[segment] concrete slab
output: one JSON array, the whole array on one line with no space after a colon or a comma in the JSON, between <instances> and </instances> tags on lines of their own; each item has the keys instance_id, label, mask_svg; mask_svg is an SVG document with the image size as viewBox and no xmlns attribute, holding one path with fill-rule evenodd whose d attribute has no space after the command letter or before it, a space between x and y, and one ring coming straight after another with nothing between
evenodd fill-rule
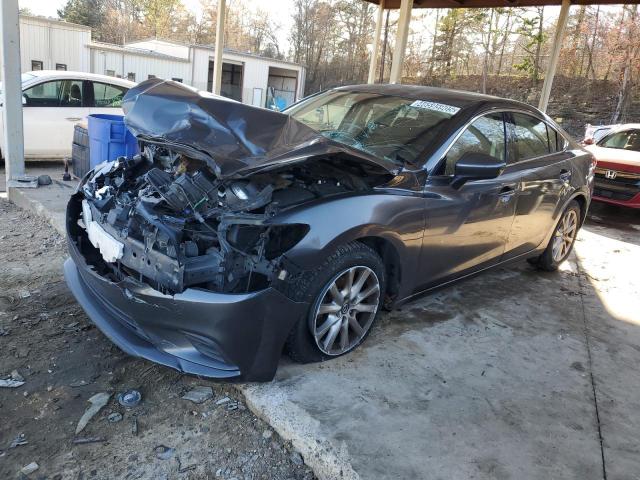
<instances>
[{"instance_id":1,"label":"concrete slab","mask_svg":"<svg viewBox=\"0 0 640 480\"><path fill-rule=\"evenodd\" d=\"M637 273L640 269L640 218L637 213L595 205L593 216L582 231L573 257L558 274L542 274L523 264L498 269L427 296L381 318L362 350L325 364L301 366L289 363L280 368L275 383L243 387L250 406L270 421L282 436L290 438L321 478L436 479L576 478L634 478L640 468L637 434L640 429L640 377L637 366L640 356L640 315Z\"/></svg>"},{"instance_id":2,"label":"concrete slab","mask_svg":"<svg viewBox=\"0 0 640 480\"><path fill-rule=\"evenodd\" d=\"M295 365L283 357L276 380L272 383L239 385L250 408L293 444L320 479L412 479L603 478L612 479L634 478L640 468L637 434L640 429L640 377L636 367L640 358L640 309L638 305L640 246L640 217L635 213L596 205L576 245L576 253L558 274L539 273L524 263L498 269L421 298L396 311L384 314L364 346L353 354L318 365ZM40 214L63 233L64 204L71 190L64 187L11 191L13 201Z\"/></svg>"},{"instance_id":3,"label":"concrete slab","mask_svg":"<svg viewBox=\"0 0 640 480\"><path fill-rule=\"evenodd\" d=\"M48 164L38 163L27 167L27 175L37 175L48 174L52 179L52 184L33 189L21 188L9 188L8 196L11 201L20 207L34 212L44 218L64 236L65 226L64 222L67 202L70 196L75 190L78 182L74 180L70 181L62 181L63 165L52 163ZM5 184L4 170L0 170L0 192Z\"/></svg>"}]
</instances>

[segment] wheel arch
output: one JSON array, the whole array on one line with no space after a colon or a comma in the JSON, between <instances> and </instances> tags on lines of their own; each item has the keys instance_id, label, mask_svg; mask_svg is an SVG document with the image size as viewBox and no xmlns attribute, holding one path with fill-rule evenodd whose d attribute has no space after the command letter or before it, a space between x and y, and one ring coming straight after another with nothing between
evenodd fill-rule
<instances>
[{"instance_id":1,"label":"wheel arch","mask_svg":"<svg viewBox=\"0 0 640 480\"><path fill-rule=\"evenodd\" d=\"M388 239L378 236L366 236L355 239L359 242L364 244L376 252L382 259L387 279L385 293L391 300L395 299L398 295L402 278L402 267L399 253L393 243Z\"/></svg>"},{"instance_id":2,"label":"wheel arch","mask_svg":"<svg viewBox=\"0 0 640 480\"><path fill-rule=\"evenodd\" d=\"M572 197L570 201L575 200L578 204L580 208L580 225L582 226L586 218L587 213L588 209L588 204L587 197L582 192L578 192L577 194Z\"/></svg>"}]
</instances>

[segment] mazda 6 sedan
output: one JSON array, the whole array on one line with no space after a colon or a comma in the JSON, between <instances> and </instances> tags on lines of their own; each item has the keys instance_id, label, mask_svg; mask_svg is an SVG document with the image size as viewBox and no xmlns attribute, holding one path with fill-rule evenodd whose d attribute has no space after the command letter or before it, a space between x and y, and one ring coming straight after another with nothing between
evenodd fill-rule
<instances>
[{"instance_id":1,"label":"mazda 6 sedan","mask_svg":"<svg viewBox=\"0 0 640 480\"><path fill-rule=\"evenodd\" d=\"M67 223L70 258L65 265L65 278L78 301L103 333L126 352L192 374L230 380L266 381L273 378L283 348L298 362L322 361L351 352L364 342L382 308L392 308L424 292L512 260L526 259L543 270L555 270L569 255L590 203L594 158L566 135L548 116L525 104L484 95L424 87L389 85L368 85L337 88L308 98L281 113L208 97L174 82L150 79L131 89L124 98L125 123L139 140L141 155L100 164L83 179L68 205Z\"/></svg>"}]
</instances>

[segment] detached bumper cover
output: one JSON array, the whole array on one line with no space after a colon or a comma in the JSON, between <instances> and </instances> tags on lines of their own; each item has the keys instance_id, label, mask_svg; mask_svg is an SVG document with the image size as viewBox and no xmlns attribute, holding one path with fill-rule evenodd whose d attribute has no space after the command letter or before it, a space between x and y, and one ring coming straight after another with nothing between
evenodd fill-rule
<instances>
[{"instance_id":1,"label":"detached bumper cover","mask_svg":"<svg viewBox=\"0 0 640 480\"><path fill-rule=\"evenodd\" d=\"M90 318L105 335L125 352L187 373L221 379L244 381L270 381L275 374L285 340L294 324L306 312L307 304L294 302L273 288L246 294L222 294L189 288L180 294L166 295L132 279L113 282L97 274L85 261L73 240L68 238L71 257L64 265L65 279L71 291Z\"/></svg>"}]
</instances>

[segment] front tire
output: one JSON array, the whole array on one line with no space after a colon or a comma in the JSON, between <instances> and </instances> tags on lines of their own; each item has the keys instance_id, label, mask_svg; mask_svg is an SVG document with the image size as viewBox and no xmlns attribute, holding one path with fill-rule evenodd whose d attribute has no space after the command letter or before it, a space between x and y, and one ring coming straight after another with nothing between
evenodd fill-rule
<instances>
[{"instance_id":1,"label":"front tire","mask_svg":"<svg viewBox=\"0 0 640 480\"><path fill-rule=\"evenodd\" d=\"M343 355L357 348L369 334L384 300L386 277L383 263L376 251L361 243L356 242L340 247L316 269L300 279L297 285L293 286L297 299L309 302L310 306L306 315L298 321L289 336L286 347L290 357L295 361L302 363L321 361Z\"/></svg>"},{"instance_id":2,"label":"front tire","mask_svg":"<svg viewBox=\"0 0 640 480\"><path fill-rule=\"evenodd\" d=\"M553 234L544 252L538 257L531 262L538 268L545 271L556 271L561 263L567 259L573 248L580 225L580 219L581 211L579 205L574 199L566 208L557 224Z\"/></svg>"}]
</instances>

